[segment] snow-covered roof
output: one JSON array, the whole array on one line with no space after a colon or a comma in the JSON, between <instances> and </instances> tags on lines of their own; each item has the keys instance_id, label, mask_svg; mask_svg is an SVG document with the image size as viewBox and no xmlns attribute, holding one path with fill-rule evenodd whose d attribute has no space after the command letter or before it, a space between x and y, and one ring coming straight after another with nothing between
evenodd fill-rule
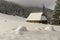
<instances>
[{"instance_id":1,"label":"snow-covered roof","mask_svg":"<svg viewBox=\"0 0 60 40\"><path fill-rule=\"evenodd\" d=\"M42 16L43 12L39 12L37 13L31 13L26 20L37 21L46 20L48 19L44 16Z\"/></svg>"}]
</instances>

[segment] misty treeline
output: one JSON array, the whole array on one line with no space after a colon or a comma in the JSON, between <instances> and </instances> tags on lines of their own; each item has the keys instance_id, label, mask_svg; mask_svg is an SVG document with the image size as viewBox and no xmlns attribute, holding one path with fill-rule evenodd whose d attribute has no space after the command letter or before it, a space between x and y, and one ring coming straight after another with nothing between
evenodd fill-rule
<instances>
[{"instance_id":1,"label":"misty treeline","mask_svg":"<svg viewBox=\"0 0 60 40\"><path fill-rule=\"evenodd\" d=\"M29 7L23 7L17 4L10 2L4 1L0 1L0 12L3 13L10 15L14 15L15 16L16 15L24 17L28 17L28 16L31 12L40 11L40 9L39 8L35 8L31 7L33 8Z\"/></svg>"}]
</instances>

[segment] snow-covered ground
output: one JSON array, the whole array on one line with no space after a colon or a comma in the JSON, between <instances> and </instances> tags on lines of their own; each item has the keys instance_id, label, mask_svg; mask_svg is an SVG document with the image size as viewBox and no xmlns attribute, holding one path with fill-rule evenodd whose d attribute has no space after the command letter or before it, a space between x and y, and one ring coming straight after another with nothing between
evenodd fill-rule
<instances>
[{"instance_id":1,"label":"snow-covered ground","mask_svg":"<svg viewBox=\"0 0 60 40\"><path fill-rule=\"evenodd\" d=\"M6 15L6 14L2 14L0 13L0 40L60 40L60 26L56 26L57 25L41 24L41 23L29 23L29 22L26 22L26 18L20 17L19 16ZM21 27L26 27L25 29L24 28L21 29ZM21 29L21 30L20 30ZM22 30L23 29L23 30Z\"/></svg>"}]
</instances>

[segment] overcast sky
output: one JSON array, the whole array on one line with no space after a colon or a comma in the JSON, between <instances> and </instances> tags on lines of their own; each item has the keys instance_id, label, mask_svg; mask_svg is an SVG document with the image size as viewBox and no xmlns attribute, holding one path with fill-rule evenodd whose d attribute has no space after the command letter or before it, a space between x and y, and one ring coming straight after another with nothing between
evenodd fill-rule
<instances>
[{"instance_id":1,"label":"overcast sky","mask_svg":"<svg viewBox=\"0 0 60 40\"><path fill-rule=\"evenodd\" d=\"M42 7L43 4L45 4L46 8L54 9L55 4L56 0L8 0L6 1L14 2L20 5L27 6L39 7Z\"/></svg>"}]
</instances>

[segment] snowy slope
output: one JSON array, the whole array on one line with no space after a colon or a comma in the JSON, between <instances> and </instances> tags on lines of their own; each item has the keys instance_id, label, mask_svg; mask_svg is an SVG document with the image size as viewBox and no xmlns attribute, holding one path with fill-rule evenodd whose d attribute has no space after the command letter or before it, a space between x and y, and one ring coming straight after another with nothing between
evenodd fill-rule
<instances>
[{"instance_id":1,"label":"snowy slope","mask_svg":"<svg viewBox=\"0 0 60 40\"><path fill-rule=\"evenodd\" d=\"M21 24L20 23L24 21L26 19L21 17L9 15L1 14L0 12L0 30L1 28L0 33L2 30L2 32L9 29L17 26Z\"/></svg>"},{"instance_id":2,"label":"snowy slope","mask_svg":"<svg viewBox=\"0 0 60 40\"><path fill-rule=\"evenodd\" d=\"M34 23L32 23L26 22L26 18L21 17L17 16L8 15L2 14L0 12L0 40L60 40L60 26L51 25L54 26L52 27L56 30L54 32L51 27L48 26L52 26L48 24ZM27 28L28 31L23 31L23 32L19 30L16 31L17 27L18 29L22 27L23 27L23 26Z\"/></svg>"}]
</instances>

